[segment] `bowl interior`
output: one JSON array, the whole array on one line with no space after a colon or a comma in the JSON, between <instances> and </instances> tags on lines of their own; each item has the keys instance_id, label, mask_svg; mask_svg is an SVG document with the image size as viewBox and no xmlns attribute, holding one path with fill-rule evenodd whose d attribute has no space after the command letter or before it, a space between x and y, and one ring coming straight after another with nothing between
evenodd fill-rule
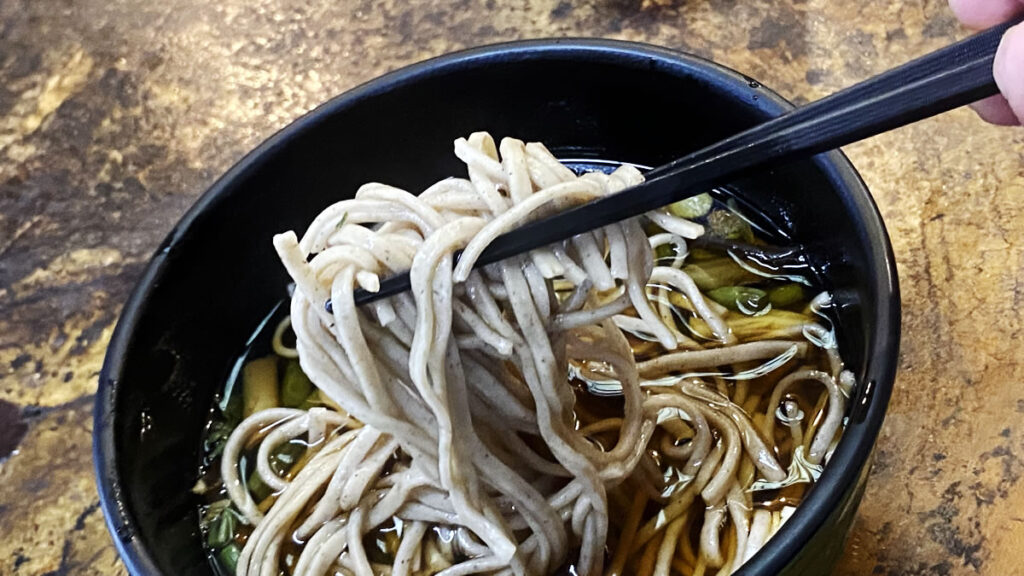
<instances>
[{"instance_id":1,"label":"bowl interior","mask_svg":"<svg viewBox=\"0 0 1024 576\"><path fill-rule=\"evenodd\" d=\"M351 196L360 184L376 180L417 192L438 179L465 171L452 153L452 140L478 130L545 143L561 157L604 159L656 165L784 111L784 102L754 82L698 59L639 45L605 42L519 43L458 54L390 74L332 101L288 127L242 161L201 199L164 243L125 310L104 365L97 416L97 468L109 522L128 565L137 574L210 574L210 569L200 543L194 498L189 494L199 465L200 434L214 395L258 324L283 296L287 278L271 246L272 234L290 229L300 232L327 204ZM845 356L861 378L873 379L885 392L866 402L864 411L886 401L893 359L885 360L893 329L883 314L894 287L887 239L865 190L837 153L794 164L737 183L747 198L796 240L808 244L827 267L829 283L842 295L842 334ZM881 416L853 420L843 442L858 470L865 460ZM802 523L799 512L789 524Z\"/></svg>"}]
</instances>

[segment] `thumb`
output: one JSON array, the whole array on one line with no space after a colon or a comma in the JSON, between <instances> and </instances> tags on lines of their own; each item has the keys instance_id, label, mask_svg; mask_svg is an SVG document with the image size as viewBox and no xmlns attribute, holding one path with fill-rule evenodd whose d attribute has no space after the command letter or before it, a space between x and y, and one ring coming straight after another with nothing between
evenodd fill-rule
<instances>
[{"instance_id":1,"label":"thumb","mask_svg":"<svg viewBox=\"0 0 1024 576\"><path fill-rule=\"evenodd\" d=\"M994 68L994 77L999 88L1020 123L1024 124L1024 24L1018 24L1009 30L1003 37L995 59Z\"/></svg>"}]
</instances>

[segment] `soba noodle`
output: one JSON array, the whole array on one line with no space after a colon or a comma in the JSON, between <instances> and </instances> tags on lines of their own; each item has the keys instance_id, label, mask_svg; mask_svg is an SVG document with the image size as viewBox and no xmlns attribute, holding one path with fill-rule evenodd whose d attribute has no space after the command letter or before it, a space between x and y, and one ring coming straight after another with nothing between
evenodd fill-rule
<instances>
[{"instance_id":1,"label":"soba noodle","mask_svg":"<svg viewBox=\"0 0 1024 576\"><path fill-rule=\"evenodd\" d=\"M737 339L744 317L707 298L685 269L687 242L704 234L704 226L662 210L477 270L473 263L494 238L526 222L643 181L632 166L578 176L557 161L542 145L504 138L498 147L486 132L455 141L455 153L467 165L468 179L448 178L417 195L384 184L365 184L354 196L326 208L300 238L292 231L277 235L272 241L295 286L288 317L272 335L273 348L281 358L296 358L326 404L306 409L275 407L252 413L231 431L220 456L219 474L228 498L247 528L235 571L238 576L316 575L507 574L521 575L580 574L728 574L752 556L782 522L778 509L755 505L754 489L779 490L814 478L841 432L849 375L843 373L828 326L807 315L769 339ZM355 288L378 289L379 279L409 269L412 291L360 308L353 301ZM273 454L293 441L307 446L298 463L282 471ZM613 414L578 400L589 393L612 397ZM803 410L815 417L800 419L796 391L814 390ZM249 472L272 491L267 498L254 497ZM662 246L673 250L672 258L655 258ZM295 347L285 343L288 330L294 330ZM692 322L677 322L682 309Z\"/></svg>"}]
</instances>

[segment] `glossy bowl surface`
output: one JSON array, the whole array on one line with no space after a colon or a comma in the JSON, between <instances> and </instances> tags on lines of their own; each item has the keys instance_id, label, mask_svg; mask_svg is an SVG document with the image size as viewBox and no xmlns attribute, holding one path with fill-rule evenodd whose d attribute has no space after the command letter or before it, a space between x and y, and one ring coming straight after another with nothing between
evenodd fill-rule
<instances>
[{"instance_id":1,"label":"glossy bowl surface","mask_svg":"<svg viewBox=\"0 0 1024 576\"><path fill-rule=\"evenodd\" d=\"M95 463L103 510L117 546L131 573L139 576L211 574L198 534L197 503L191 493L200 460L200 434L214 396L260 321L283 298L287 277L272 248L271 235L291 228L300 231L329 203L350 196L364 182L381 181L414 191L464 169L452 153L452 140L478 130L546 143L561 158L606 159L655 166L790 109L788 103L753 80L708 61L674 51L638 44L597 40L554 40L510 43L451 54L390 73L339 96L289 125L240 161L193 206L158 249L123 311L104 362L96 405L94 436ZM848 428L820 482L771 542L744 567L743 574L825 574L838 557L859 501L895 375L901 321L895 267L886 231L866 188L844 155L834 151L735 183L747 199L795 241L810 245L840 306L840 337L846 359L861 383L852 402Z\"/></svg>"}]
</instances>

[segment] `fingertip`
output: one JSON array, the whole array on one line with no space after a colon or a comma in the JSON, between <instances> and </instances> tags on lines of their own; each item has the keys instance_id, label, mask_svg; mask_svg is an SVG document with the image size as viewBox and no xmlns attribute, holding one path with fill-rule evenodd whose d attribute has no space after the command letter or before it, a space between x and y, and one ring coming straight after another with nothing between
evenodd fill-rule
<instances>
[{"instance_id":1,"label":"fingertip","mask_svg":"<svg viewBox=\"0 0 1024 576\"><path fill-rule=\"evenodd\" d=\"M1019 124L1019 119L1005 98L997 95L975 103L970 106L983 120L992 124L1006 126L1011 126Z\"/></svg>"},{"instance_id":2,"label":"fingertip","mask_svg":"<svg viewBox=\"0 0 1024 576\"><path fill-rule=\"evenodd\" d=\"M964 25L970 28L976 28L974 13L977 11L973 9L974 0L948 0L949 7L960 22Z\"/></svg>"},{"instance_id":3,"label":"fingertip","mask_svg":"<svg viewBox=\"0 0 1024 576\"><path fill-rule=\"evenodd\" d=\"M998 87L1016 116L1018 122L1024 123L1024 24L1020 24L1007 31L1002 40L995 59L993 72Z\"/></svg>"},{"instance_id":4,"label":"fingertip","mask_svg":"<svg viewBox=\"0 0 1024 576\"><path fill-rule=\"evenodd\" d=\"M1019 0L949 0L950 7L956 16L965 26L975 29L984 29L1006 21L1024 10L1024 4Z\"/></svg>"}]
</instances>

